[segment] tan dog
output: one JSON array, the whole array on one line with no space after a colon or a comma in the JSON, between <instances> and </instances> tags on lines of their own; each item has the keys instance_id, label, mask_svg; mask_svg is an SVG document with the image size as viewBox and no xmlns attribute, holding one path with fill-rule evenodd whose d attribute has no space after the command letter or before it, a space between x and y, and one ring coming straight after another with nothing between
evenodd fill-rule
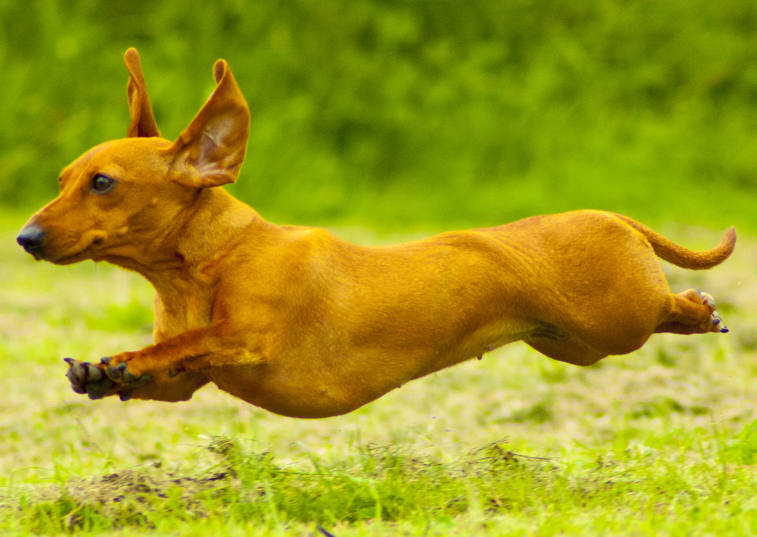
<instances>
[{"instance_id":1,"label":"tan dog","mask_svg":"<svg viewBox=\"0 0 757 537\"><path fill-rule=\"evenodd\" d=\"M578 365L590 365L608 355L629 353L641 347L654 332L693 333L726 332L709 295L692 290L672 295L656 257L687 269L708 269L724 261L733 251L737 234L730 228L716 249L696 253L677 245L627 217L599 211L581 211L530 218L498 227L445 233L429 239L387 247L359 247L338 239L322 229L273 225L219 187L236 180L245 155L249 120L249 109L225 61L215 63L216 90L185 131L173 143L160 137L151 109L137 52L131 48L124 57L130 74L128 94L132 120L126 138L93 147L61 173L61 195L30 218L17 241L36 258L63 265L87 259L104 260L142 274L156 288L154 346L113 356L95 364L67 359L73 389L94 399L117 394L123 399L186 400L208 381L248 402L283 415L313 418L347 413L408 382L520 339L551 358Z\"/></svg>"}]
</instances>

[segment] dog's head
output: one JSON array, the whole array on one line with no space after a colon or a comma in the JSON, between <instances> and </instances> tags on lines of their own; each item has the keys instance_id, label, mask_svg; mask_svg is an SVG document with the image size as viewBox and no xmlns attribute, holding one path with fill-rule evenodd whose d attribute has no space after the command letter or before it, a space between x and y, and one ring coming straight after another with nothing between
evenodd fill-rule
<instances>
[{"instance_id":1,"label":"dog's head","mask_svg":"<svg viewBox=\"0 0 757 537\"><path fill-rule=\"evenodd\" d=\"M129 48L124 58L130 74L127 90L131 119L126 138L105 143L91 149L63 170L59 178L60 190L58 197L33 215L18 235L18 243L37 259L43 259L58 264L68 264L87 259L137 262L146 250L157 248L172 233L203 190L236 181L244 158L249 130L249 112L248 107L226 62L219 59L213 68L217 88L190 124L173 143L161 137L151 107L137 51Z\"/></svg>"}]
</instances>

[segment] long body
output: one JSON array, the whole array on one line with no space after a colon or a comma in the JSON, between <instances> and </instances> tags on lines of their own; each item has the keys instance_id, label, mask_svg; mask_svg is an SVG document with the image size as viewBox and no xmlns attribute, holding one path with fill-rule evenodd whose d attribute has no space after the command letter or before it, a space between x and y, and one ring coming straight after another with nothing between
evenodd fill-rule
<instances>
[{"instance_id":1,"label":"long body","mask_svg":"<svg viewBox=\"0 0 757 537\"><path fill-rule=\"evenodd\" d=\"M529 218L497 227L445 233L428 239L386 247L361 247L346 242L321 229L273 225L220 187L236 179L244 156L249 124L248 108L225 62L219 61L214 70L218 88L189 126L173 143L158 136L136 50L126 55L132 120L127 137L92 148L61 173L61 195L33 216L18 236L19 243L37 258L64 265L86 259L110 262L142 274L156 287L154 345L138 351L121 353L96 364L67 359L73 390L97 398L108 396L175 401L187 399L208 381L250 403L287 416L322 417L350 412L404 383L521 339L550 358L588 366L609 355L628 353L640 348L654 332L697 333L726 331L709 295L692 290L672 295L659 264L658 256L684 268L708 269L727 259L735 246L735 230L727 231L718 247L706 252L693 252L675 244L627 217L599 211L581 211Z\"/></svg>"}]
</instances>

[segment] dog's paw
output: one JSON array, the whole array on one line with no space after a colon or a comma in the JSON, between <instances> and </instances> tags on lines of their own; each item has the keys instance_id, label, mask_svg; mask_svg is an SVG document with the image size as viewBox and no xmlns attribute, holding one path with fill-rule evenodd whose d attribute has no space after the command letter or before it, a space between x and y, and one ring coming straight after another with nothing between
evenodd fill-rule
<instances>
[{"instance_id":1,"label":"dog's paw","mask_svg":"<svg viewBox=\"0 0 757 537\"><path fill-rule=\"evenodd\" d=\"M715 301L711 295L707 293L697 289L697 291L702 301L702 303L712 309L712 312L710 316L711 330L713 332L728 333L729 331L723 322L722 318L716 311Z\"/></svg>"},{"instance_id":2,"label":"dog's paw","mask_svg":"<svg viewBox=\"0 0 757 537\"><path fill-rule=\"evenodd\" d=\"M128 364L126 361L115 365L111 364L111 358L107 357L102 359L101 364L105 366L105 371L109 379L118 384L128 386L133 388L141 386L152 380L152 375L148 374L144 374L138 376L129 371Z\"/></svg>"},{"instance_id":3,"label":"dog's paw","mask_svg":"<svg viewBox=\"0 0 757 537\"><path fill-rule=\"evenodd\" d=\"M102 399L113 388L114 382L106 376L104 369L88 362L84 362L69 358L63 359L69 366L66 376L70 381L73 391L80 394L87 394L90 399Z\"/></svg>"}]
</instances>

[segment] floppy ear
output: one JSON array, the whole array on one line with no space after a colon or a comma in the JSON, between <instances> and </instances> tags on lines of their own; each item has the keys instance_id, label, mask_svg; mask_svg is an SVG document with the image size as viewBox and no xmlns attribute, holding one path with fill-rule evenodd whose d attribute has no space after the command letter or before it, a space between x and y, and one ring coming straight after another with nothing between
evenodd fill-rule
<instances>
[{"instance_id":1,"label":"floppy ear","mask_svg":"<svg viewBox=\"0 0 757 537\"><path fill-rule=\"evenodd\" d=\"M237 178L244 159L249 131L250 116L248 106L235 80L227 63L223 60L218 60L214 67L214 75L217 85L216 89L190 124L180 135L168 151L174 152L172 178L179 183L198 188L212 187L234 182Z\"/></svg>"},{"instance_id":2,"label":"floppy ear","mask_svg":"<svg viewBox=\"0 0 757 537\"><path fill-rule=\"evenodd\" d=\"M127 86L127 91L131 120L127 133L127 137L156 137L160 135L153 113L141 67L140 57L136 49L130 48L125 52L124 60L130 76Z\"/></svg>"}]
</instances>

